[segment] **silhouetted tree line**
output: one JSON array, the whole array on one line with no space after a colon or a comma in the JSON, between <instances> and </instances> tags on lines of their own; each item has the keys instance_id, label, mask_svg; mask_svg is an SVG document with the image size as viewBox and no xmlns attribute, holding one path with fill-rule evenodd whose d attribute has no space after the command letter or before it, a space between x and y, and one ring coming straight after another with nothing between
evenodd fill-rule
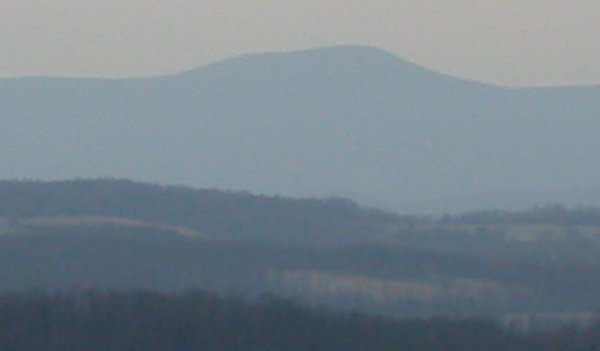
<instances>
[{"instance_id":1,"label":"silhouetted tree line","mask_svg":"<svg viewBox=\"0 0 600 351\"><path fill-rule=\"evenodd\" d=\"M69 350L136 351L182 350L223 351L285 350L296 351L352 351L356 350L471 351L527 351L536 350L553 351L598 350L600 330L597 326L588 330L569 330L554 332L520 334L507 331L490 322L479 320L395 320L351 314L336 313L323 309L301 307L290 301L268 296L252 303L234 299L225 299L203 292L192 292L173 294L162 294L150 292L108 292L89 291L58 295L28 294L0 296L0 349L15 351L60 351Z\"/></svg>"}]
</instances>

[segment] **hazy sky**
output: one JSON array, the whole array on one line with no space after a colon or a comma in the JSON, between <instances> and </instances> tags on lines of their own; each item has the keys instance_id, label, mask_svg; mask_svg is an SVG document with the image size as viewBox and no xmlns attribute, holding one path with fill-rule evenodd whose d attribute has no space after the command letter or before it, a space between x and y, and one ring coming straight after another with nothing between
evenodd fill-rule
<instances>
[{"instance_id":1,"label":"hazy sky","mask_svg":"<svg viewBox=\"0 0 600 351\"><path fill-rule=\"evenodd\" d=\"M126 76L159 74L179 71L230 56L252 52L288 50L336 44L362 44L376 46L393 52L397 55L435 70L467 78L507 85L528 85L600 83L600 0L500 0L492 1L470 0L380 0L369 2L362 0L246 0L242 1L222 0L1 0L0 5L0 76L49 75Z\"/></svg>"}]
</instances>

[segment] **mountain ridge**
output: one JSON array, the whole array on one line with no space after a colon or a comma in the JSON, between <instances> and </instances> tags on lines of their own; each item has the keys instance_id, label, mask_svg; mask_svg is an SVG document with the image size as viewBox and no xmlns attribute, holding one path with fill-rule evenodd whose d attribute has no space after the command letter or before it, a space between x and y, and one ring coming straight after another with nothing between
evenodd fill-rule
<instances>
[{"instance_id":1,"label":"mountain ridge","mask_svg":"<svg viewBox=\"0 0 600 351\"><path fill-rule=\"evenodd\" d=\"M544 202L562 202L564 188L596 188L593 165L600 163L595 131L599 130L600 89L596 87L515 90L460 80L434 73L381 51L359 47L337 47L291 53L243 56L173 76L118 80L46 79L0 80L0 116L4 131L0 131L1 179L37 178L48 179L112 177L296 196L347 196L369 205L404 212L446 212L498 207L493 199L447 206L442 199L458 199L488 193L520 193L556 189ZM527 199L501 205L508 208L534 206ZM598 203L598 199L582 196L575 203Z\"/></svg>"}]
</instances>

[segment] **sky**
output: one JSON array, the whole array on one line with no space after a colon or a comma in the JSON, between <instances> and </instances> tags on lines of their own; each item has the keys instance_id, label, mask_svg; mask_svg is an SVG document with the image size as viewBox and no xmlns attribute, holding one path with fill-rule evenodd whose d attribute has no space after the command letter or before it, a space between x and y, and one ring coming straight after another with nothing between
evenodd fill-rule
<instances>
[{"instance_id":1,"label":"sky","mask_svg":"<svg viewBox=\"0 0 600 351\"><path fill-rule=\"evenodd\" d=\"M31 76L75 76L120 77L157 75L174 73L241 54L270 51L284 51L343 44L357 44L379 47L410 61L442 73L469 79L508 86L523 86L600 84L600 1L568 0L501 0L491 1L469 0L380 0L372 2L361 0L240 0L2 0L0 4L0 77Z\"/></svg>"}]
</instances>

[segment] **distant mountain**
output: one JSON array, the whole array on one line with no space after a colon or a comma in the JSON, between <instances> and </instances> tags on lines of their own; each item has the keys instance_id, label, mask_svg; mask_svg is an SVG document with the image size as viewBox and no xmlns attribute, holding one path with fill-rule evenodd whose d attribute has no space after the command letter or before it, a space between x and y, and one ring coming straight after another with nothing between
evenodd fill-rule
<instances>
[{"instance_id":1,"label":"distant mountain","mask_svg":"<svg viewBox=\"0 0 600 351\"><path fill-rule=\"evenodd\" d=\"M406 212L446 212L497 207L513 209L543 202L600 203L600 186L596 176L600 147L600 87L578 87L511 89L472 82L437 74L376 49L347 46L280 54L260 54L235 58L172 76L122 80L21 78L0 80L0 179L54 179L113 176L165 183L298 196L347 196L371 205Z\"/></svg>"}]
</instances>

